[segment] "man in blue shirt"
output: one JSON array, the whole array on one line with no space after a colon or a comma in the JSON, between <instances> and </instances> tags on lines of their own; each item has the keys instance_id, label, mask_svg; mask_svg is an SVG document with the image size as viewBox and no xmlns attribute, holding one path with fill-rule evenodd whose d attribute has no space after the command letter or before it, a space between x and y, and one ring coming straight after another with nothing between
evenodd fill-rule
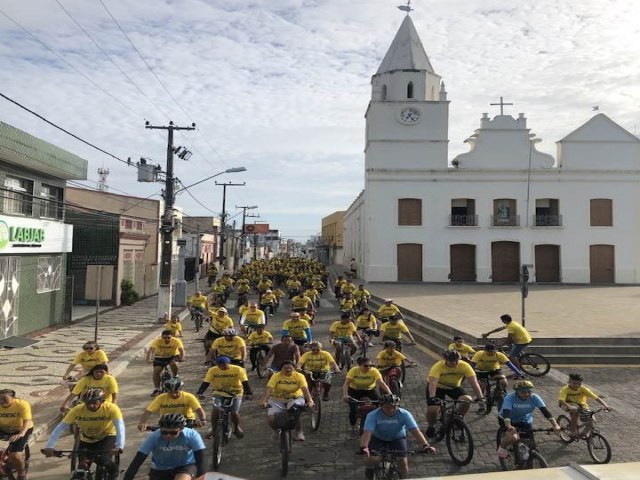
<instances>
[{"instance_id":1,"label":"man in blue shirt","mask_svg":"<svg viewBox=\"0 0 640 480\"><path fill-rule=\"evenodd\" d=\"M149 473L149 480L190 480L206 473L204 454L205 450L205 445L199 433L192 429L186 427L186 418L181 414L172 413L164 415L159 420L160 429L153 432L145 439L124 475L124 480L133 480L138 470L150 452L152 456L152 466Z\"/></svg>"},{"instance_id":2,"label":"man in blue shirt","mask_svg":"<svg viewBox=\"0 0 640 480\"><path fill-rule=\"evenodd\" d=\"M367 415L360 443L361 451L367 456L365 475L367 479L373 479L375 466L379 461L381 457L370 455L371 451L391 450L395 452L394 456L399 457L398 464L400 472L400 478L408 478L408 465L406 436L408 430L422 446L425 453L435 453L435 448L431 447L424 436L420 431L412 414L408 411L399 407L399 397L393 394L386 394L381 396L380 401L381 407L374 410Z\"/></svg>"},{"instance_id":3,"label":"man in blue shirt","mask_svg":"<svg viewBox=\"0 0 640 480\"><path fill-rule=\"evenodd\" d=\"M546 406L544 401L539 395L532 393L534 386L531 381L521 380L514 383L513 387L515 391L506 395L499 416L500 427L505 431L499 447L497 451L499 458L507 458L509 455L507 448L517 442L519 438L519 432L528 436L532 435L533 421L533 412L537 407L551 424L556 433L560 432L560 427Z\"/></svg>"}]
</instances>

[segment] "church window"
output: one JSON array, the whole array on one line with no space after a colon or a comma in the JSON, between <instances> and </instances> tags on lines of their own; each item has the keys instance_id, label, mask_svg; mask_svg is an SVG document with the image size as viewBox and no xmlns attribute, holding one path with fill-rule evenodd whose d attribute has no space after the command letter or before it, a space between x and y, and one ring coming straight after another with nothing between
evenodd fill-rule
<instances>
[{"instance_id":1,"label":"church window","mask_svg":"<svg viewBox=\"0 0 640 480\"><path fill-rule=\"evenodd\" d=\"M398 200L398 225L403 226L422 226L422 199L405 198Z\"/></svg>"},{"instance_id":2,"label":"church window","mask_svg":"<svg viewBox=\"0 0 640 480\"><path fill-rule=\"evenodd\" d=\"M519 226L519 219L516 213L516 199L495 199L493 211L494 211L492 225L495 226Z\"/></svg>"},{"instance_id":3,"label":"church window","mask_svg":"<svg viewBox=\"0 0 640 480\"><path fill-rule=\"evenodd\" d=\"M613 226L612 213L612 199L590 199L590 226Z\"/></svg>"},{"instance_id":4,"label":"church window","mask_svg":"<svg viewBox=\"0 0 640 480\"><path fill-rule=\"evenodd\" d=\"M414 86L413 82L409 82L407 86L407 98L410 99L414 98Z\"/></svg>"},{"instance_id":5,"label":"church window","mask_svg":"<svg viewBox=\"0 0 640 480\"><path fill-rule=\"evenodd\" d=\"M388 86L384 85L382 87L382 100L386 100L387 98L387 87Z\"/></svg>"},{"instance_id":6,"label":"church window","mask_svg":"<svg viewBox=\"0 0 640 480\"><path fill-rule=\"evenodd\" d=\"M535 226L562 226L562 219L560 214L559 216L559 203L558 199L546 198L541 199L536 199L536 207L534 221Z\"/></svg>"},{"instance_id":7,"label":"church window","mask_svg":"<svg viewBox=\"0 0 640 480\"><path fill-rule=\"evenodd\" d=\"M475 213L475 199L458 198L458 199L451 199L451 205L450 226L477 226L477 216Z\"/></svg>"}]
</instances>

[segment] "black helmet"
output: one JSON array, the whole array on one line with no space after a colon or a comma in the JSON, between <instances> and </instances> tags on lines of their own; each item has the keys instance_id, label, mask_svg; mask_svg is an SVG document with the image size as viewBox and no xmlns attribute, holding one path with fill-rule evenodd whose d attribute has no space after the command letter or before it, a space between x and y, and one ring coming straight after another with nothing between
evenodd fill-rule
<instances>
[{"instance_id":1,"label":"black helmet","mask_svg":"<svg viewBox=\"0 0 640 480\"><path fill-rule=\"evenodd\" d=\"M187 421L183 414L175 413L169 413L171 414L166 414L161 417L159 421L159 426L162 428L185 428Z\"/></svg>"},{"instance_id":2,"label":"black helmet","mask_svg":"<svg viewBox=\"0 0 640 480\"><path fill-rule=\"evenodd\" d=\"M106 395L104 390L99 388L95 388L93 389L89 389L82 393L81 400L86 403L97 402L97 401L104 402Z\"/></svg>"},{"instance_id":3,"label":"black helmet","mask_svg":"<svg viewBox=\"0 0 640 480\"><path fill-rule=\"evenodd\" d=\"M163 385L164 389L169 392L174 392L178 391L183 387L184 383L179 377L172 377L168 379L163 383Z\"/></svg>"},{"instance_id":4,"label":"black helmet","mask_svg":"<svg viewBox=\"0 0 640 480\"><path fill-rule=\"evenodd\" d=\"M443 351L443 358L448 361L459 361L461 357L460 353L456 350L450 349Z\"/></svg>"},{"instance_id":5,"label":"black helmet","mask_svg":"<svg viewBox=\"0 0 640 480\"><path fill-rule=\"evenodd\" d=\"M400 403L400 399L397 395L393 394L385 394L380 397L380 404L383 405L397 405Z\"/></svg>"}]
</instances>

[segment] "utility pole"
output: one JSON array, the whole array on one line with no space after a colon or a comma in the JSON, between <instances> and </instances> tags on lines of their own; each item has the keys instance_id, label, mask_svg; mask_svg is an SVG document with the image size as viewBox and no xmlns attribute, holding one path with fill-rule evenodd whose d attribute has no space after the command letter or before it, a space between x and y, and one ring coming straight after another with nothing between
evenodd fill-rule
<instances>
[{"instance_id":1,"label":"utility pole","mask_svg":"<svg viewBox=\"0 0 640 480\"><path fill-rule=\"evenodd\" d=\"M174 196L174 184L173 157L174 153L173 140L174 131L185 130L194 130L196 126L194 122L190 127L177 127L170 121L168 126L153 126L147 121L144 128L151 129L167 130L168 134L166 175L164 196L165 208L160 228L162 235L161 264L160 267L160 285L158 295L158 307L157 314L160 321L164 320L165 312L171 316L172 290L172 265L173 243L174 220L173 216Z\"/></svg>"},{"instance_id":2,"label":"utility pole","mask_svg":"<svg viewBox=\"0 0 640 480\"><path fill-rule=\"evenodd\" d=\"M224 254L224 245L226 237L225 227L226 213L226 188L229 186L245 186L247 182L239 183L235 184L230 182L225 183L221 183L215 182L215 184L219 186L223 186L223 199L221 216L220 245L218 259L221 273L225 268L225 262L226 258Z\"/></svg>"},{"instance_id":3,"label":"utility pole","mask_svg":"<svg viewBox=\"0 0 640 480\"><path fill-rule=\"evenodd\" d=\"M240 254L238 259L236 262L236 266L241 263L244 258L244 246L245 248L244 242L245 234L246 218L252 215L247 215L246 211L249 210L258 208L257 204L252 206L236 206L236 209L243 209L242 224L242 229L239 238L240 247L238 250Z\"/></svg>"}]
</instances>

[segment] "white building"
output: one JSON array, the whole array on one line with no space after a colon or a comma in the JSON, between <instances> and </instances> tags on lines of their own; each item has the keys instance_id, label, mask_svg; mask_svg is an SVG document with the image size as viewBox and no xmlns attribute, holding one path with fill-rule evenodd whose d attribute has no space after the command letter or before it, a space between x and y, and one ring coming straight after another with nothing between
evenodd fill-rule
<instances>
[{"instance_id":1,"label":"white building","mask_svg":"<svg viewBox=\"0 0 640 480\"><path fill-rule=\"evenodd\" d=\"M600 113L559 141L557 159L534 148L537 141L522 113L516 118L502 113L492 119L483 113L479 128L467 141L472 149L448 162L448 115L449 103L442 78L434 72L410 17L406 16L377 73L372 78L372 97L366 112L365 188L348 209L344 219L345 258L355 257L366 281L445 281L518 282L521 264L531 264L531 281L577 283L640 283L640 219L638 214L640 175L640 140Z\"/></svg>"}]
</instances>

